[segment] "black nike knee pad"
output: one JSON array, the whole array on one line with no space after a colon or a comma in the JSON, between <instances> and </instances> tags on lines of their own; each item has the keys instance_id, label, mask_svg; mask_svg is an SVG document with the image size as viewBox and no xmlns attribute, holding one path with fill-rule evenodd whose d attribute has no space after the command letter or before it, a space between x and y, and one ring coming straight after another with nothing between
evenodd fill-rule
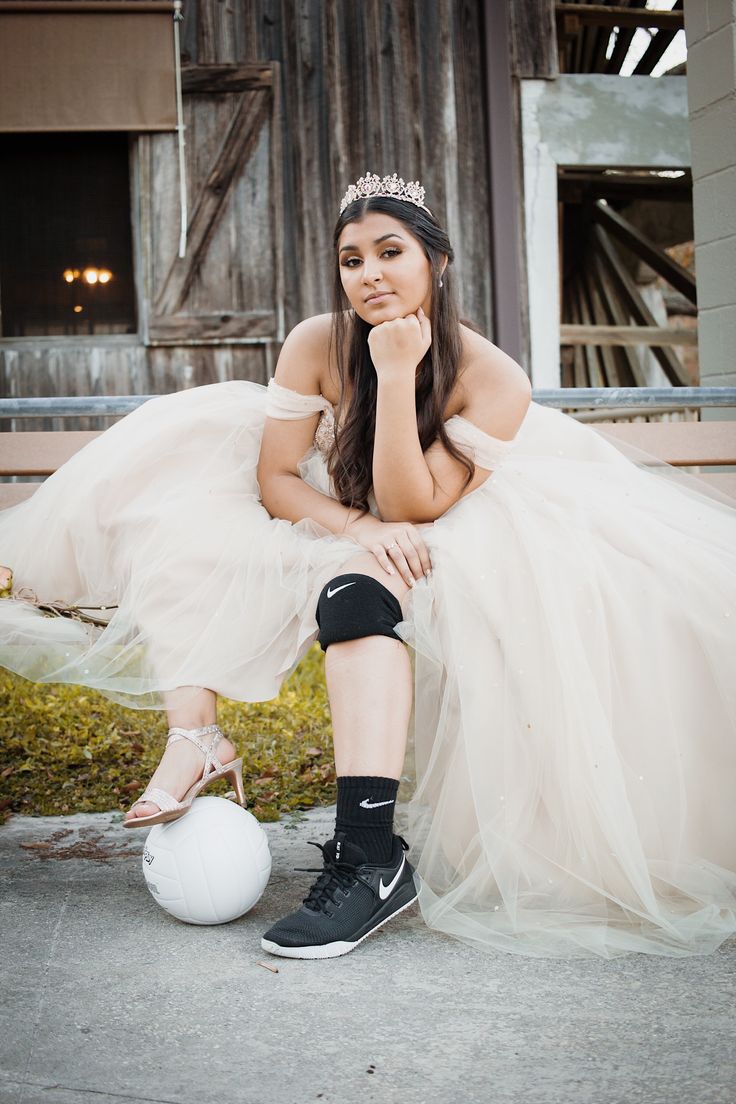
<instances>
[{"instance_id":1,"label":"black nike knee pad","mask_svg":"<svg viewBox=\"0 0 736 1104\"><path fill-rule=\"evenodd\" d=\"M317 638L324 652L330 644L375 635L382 635L401 640L394 630L395 625L404 618L399 601L393 593L375 578L361 573L346 573L333 578L321 591L317 605L316 618L320 631Z\"/></svg>"}]
</instances>

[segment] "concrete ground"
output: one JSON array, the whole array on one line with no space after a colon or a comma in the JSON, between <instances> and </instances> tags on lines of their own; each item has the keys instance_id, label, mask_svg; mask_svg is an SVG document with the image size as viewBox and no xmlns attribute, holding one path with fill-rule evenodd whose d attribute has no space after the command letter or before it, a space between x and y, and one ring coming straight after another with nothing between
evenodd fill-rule
<instances>
[{"instance_id":1,"label":"concrete ground","mask_svg":"<svg viewBox=\"0 0 736 1104\"><path fill-rule=\"evenodd\" d=\"M736 940L707 957L680 960L637 955L612 960L538 960L509 955L487 955L426 928L415 906L345 957L317 963L277 959L260 951L260 935L270 923L297 905L315 875L293 872L293 866L319 866L320 853L306 842L331 836L335 808L312 811L302 820L265 825L273 856L272 878L259 904L242 919L217 927L195 927L173 919L151 898L141 875L141 853L147 833L122 831L119 813L43 818L13 816L0 830L0 876L2 880L2 999L0 1043L0 1103L5 1104L242 1104L352 1104L358 1102L525 1104L733 1104L736 1100Z\"/></svg>"}]
</instances>

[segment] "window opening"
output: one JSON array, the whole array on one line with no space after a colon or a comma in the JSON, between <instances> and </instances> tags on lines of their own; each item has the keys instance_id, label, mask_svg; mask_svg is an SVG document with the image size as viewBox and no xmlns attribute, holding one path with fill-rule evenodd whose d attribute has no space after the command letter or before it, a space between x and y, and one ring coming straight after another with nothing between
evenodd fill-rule
<instances>
[{"instance_id":1,"label":"window opening","mask_svg":"<svg viewBox=\"0 0 736 1104\"><path fill-rule=\"evenodd\" d=\"M4 337L136 333L135 293L132 258L128 134L90 132L49 134L10 134L0 136L0 335Z\"/></svg>"}]
</instances>

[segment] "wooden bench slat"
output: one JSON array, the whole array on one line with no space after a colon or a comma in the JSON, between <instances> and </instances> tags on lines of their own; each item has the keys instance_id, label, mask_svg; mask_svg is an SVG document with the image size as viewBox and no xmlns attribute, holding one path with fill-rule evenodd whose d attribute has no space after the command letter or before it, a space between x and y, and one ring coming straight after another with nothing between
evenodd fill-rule
<instances>
[{"instance_id":1,"label":"wooden bench slat","mask_svg":"<svg viewBox=\"0 0 736 1104\"><path fill-rule=\"evenodd\" d=\"M642 449L674 465L715 465L736 464L736 421L627 423L599 422L589 427L604 432ZM81 448L103 431L20 431L0 435L0 475L49 475Z\"/></svg>"},{"instance_id":2,"label":"wooden bench slat","mask_svg":"<svg viewBox=\"0 0 736 1104\"><path fill-rule=\"evenodd\" d=\"M0 484L0 510L7 508L27 499L32 495L40 484L31 482ZM723 493L732 497L736 500L736 473L724 472L694 474L695 478L701 479Z\"/></svg>"},{"instance_id":3,"label":"wooden bench slat","mask_svg":"<svg viewBox=\"0 0 736 1104\"><path fill-rule=\"evenodd\" d=\"M697 475L696 478L703 479L708 482L721 492L736 499L736 473L726 472L717 472Z\"/></svg>"},{"instance_id":4,"label":"wooden bench slat","mask_svg":"<svg viewBox=\"0 0 736 1104\"><path fill-rule=\"evenodd\" d=\"M736 421L708 421L702 422L612 423L608 422L597 422L589 427L604 432L633 445L673 465L681 465L736 464Z\"/></svg>"},{"instance_id":5,"label":"wooden bench slat","mask_svg":"<svg viewBox=\"0 0 736 1104\"><path fill-rule=\"evenodd\" d=\"M0 475L50 475L85 445L98 436L103 431L63 431L55 432L33 431L21 431L0 434Z\"/></svg>"},{"instance_id":6,"label":"wooden bench slat","mask_svg":"<svg viewBox=\"0 0 736 1104\"><path fill-rule=\"evenodd\" d=\"M28 482L24 483L0 483L0 510L5 509L27 499L33 494L40 484L39 482Z\"/></svg>"}]
</instances>

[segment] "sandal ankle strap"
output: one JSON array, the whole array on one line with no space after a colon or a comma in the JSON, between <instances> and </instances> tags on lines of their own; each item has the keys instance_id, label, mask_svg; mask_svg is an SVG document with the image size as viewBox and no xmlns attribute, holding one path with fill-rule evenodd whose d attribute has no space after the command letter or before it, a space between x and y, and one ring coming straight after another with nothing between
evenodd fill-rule
<instances>
[{"instance_id":1,"label":"sandal ankle strap","mask_svg":"<svg viewBox=\"0 0 736 1104\"><path fill-rule=\"evenodd\" d=\"M179 727L170 728L166 746L179 740L185 738L195 744L205 757L202 778L206 777L210 770L210 766L221 772L225 769L215 753L217 745L224 735L217 724L212 724L200 728L186 729ZM205 744L199 737L212 733L212 739L209 745Z\"/></svg>"}]
</instances>

